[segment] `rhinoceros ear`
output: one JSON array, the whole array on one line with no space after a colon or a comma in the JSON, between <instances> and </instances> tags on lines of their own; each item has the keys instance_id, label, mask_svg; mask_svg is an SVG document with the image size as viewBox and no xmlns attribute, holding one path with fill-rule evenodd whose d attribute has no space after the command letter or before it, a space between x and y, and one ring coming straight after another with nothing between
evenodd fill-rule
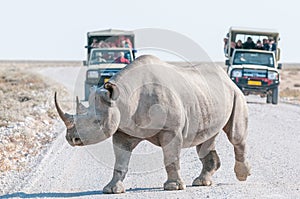
<instances>
[{"instance_id":1,"label":"rhinoceros ear","mask_svg":"<svg viewBox=\"0 0 300 199\"><path fill-rule=\"evenodd\" d=\"M119 90L116 85L109 82L107 82L106 84L105 82L104 88L108 90L109 92L109 98L114 101L119 97Z\"/></svg>"}]
</instances>

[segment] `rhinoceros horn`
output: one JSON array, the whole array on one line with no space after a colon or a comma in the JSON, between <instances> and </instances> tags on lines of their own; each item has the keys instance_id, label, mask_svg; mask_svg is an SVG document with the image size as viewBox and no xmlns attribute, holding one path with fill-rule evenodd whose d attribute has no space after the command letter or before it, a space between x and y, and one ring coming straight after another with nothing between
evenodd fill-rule
<instances>
[{"instance_id":1,"label":"rhinoceros horn","mask_svg":"<svg viewBox=\"0 0 300 199\"><path fill-rule=\"evenodd\" d=\"M83 114L87 113L88 110L87 109L83 104L79 102L78 96L76 96L76 114L78 115L79 114Z\"/></svg>"},{"instance_id":2,"label":"rhinoceros horn","mask_svg":"<svg viewBox=\"0 0 300 199\"><path fill-rule=\"evenodd\" d=\"M72 123L69 118L71 116L68 114L63 112L57 102L57 94L55 91L54 99L56 108L58 113L60 117L63 121L68 129L72 128L74 124L73 125L73 121Z\"/></svg>"}]
</instances>

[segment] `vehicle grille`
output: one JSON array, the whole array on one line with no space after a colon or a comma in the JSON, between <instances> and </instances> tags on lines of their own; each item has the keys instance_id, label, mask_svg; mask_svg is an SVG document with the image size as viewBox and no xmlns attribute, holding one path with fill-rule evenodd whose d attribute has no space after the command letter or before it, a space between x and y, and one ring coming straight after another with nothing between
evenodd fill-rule
<instances>
[{"instance_id":1,"label":"vehicle grille","mask_svg":"<svg viewBox=\"0 0 300 199\"><path fill-rule=\"evenodd\" d=\"M249 77L264 78L268 77L267 76L267 70L263 70L251 69L244 69L243 72L243 76L246 77L244 76Z\"/></svg>"}]
</instances>

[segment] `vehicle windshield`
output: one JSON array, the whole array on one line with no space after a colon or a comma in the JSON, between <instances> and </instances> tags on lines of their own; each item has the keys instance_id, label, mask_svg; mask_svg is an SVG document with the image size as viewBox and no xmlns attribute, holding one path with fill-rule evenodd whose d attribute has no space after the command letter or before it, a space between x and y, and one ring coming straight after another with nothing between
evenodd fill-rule
<instances>
[{"instance_id":1,"label":"vehicle windshield","mask_svg":"<svg viewBox=\"0 0 300 199\"><path fill-rule=\"evenodd\" d=\"M131 52L128 50L122 49L118 50L104 49L93 49L93 50L90 57L90 62L89 60L90 65L105 64L109 63L113 63L128 64L132 62Z\"/></svg>"},{"instance_id":2,"label":"vehicle windshield","mask_svg":"<svg viewBox=\"0 0 300 199\"><path fill-rule=\"evenodd\" d=\"M233 65L241 65L245 64L254 65L262 65L270 67L274 67L274 63L273 54L269 53L257 52L244 52L246 51L241 52L237 51L235 53L233 61Z\"/></svg>"}]
</instances>

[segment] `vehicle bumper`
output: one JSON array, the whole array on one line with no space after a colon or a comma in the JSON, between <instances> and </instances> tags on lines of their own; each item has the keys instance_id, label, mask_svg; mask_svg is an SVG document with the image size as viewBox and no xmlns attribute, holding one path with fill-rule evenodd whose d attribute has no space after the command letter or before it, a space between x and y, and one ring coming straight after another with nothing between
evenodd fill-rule
<instances>
[{"instance_id":1,"label":"vehicle bumper","mask_svg":"<svg viewBox=\"0 0 300 199\"><path fill-rule=\"evenodd\" d=\"M266 78L251 79L247 78L231 78L233 81L241 90L245 95L254 94L261 94L259 95L269 94L273 89L278 87L279 83L279 80L270 80Z\"/></svg>"}]
</instances>

